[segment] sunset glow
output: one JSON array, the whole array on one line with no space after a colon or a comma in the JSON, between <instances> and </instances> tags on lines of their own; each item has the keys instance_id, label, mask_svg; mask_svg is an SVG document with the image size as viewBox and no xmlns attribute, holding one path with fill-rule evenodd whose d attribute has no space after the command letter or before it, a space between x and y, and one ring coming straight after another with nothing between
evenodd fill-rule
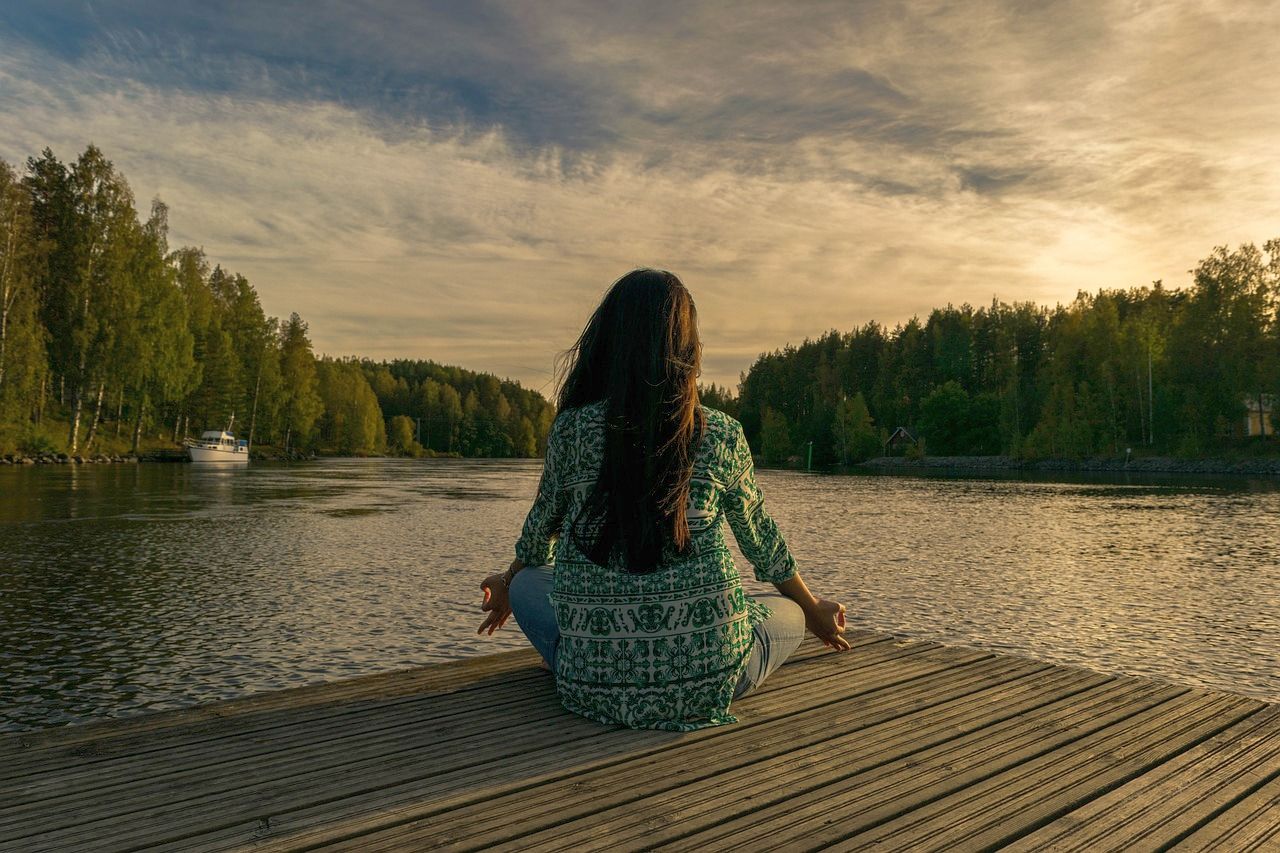
<instances>
[{"instance_id":1,"label":"sunset glow","mask_svg":"<svg viewBox=\"0 0 1280 853\"><path fill-rule=\"evenodd\" d=\"M653 4L612 10L595 3L435 5L385 2L357 11L346 4L19 3L0 9L0 157L19 167L46 146L70 160L92 141L127 175L142 206L155 194L171 205L171 245L202 244L211 259L249 277L269 314L304 314L319 353L434 359L512 377L547 393L554 354L568 346L606 285L630 267L653 264L679 272L698 300L706 347L705 380L733 384L759 352L872 320L893 324L941 305L1001 300L1069 301L1079 289L1189 283L1187 271L1213 247L1280 237L1280 12L1268 2L1078 3Z\"/></svg>"}]
</instances>

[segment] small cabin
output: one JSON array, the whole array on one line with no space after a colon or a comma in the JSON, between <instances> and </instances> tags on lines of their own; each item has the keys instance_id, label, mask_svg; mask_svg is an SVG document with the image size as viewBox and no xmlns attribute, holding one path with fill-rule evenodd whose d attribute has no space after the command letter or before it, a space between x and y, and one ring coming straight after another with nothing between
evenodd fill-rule
<instances>
[{"instance_id":1,"label":"small cabin","mask_svg":"<svg viewBox=\"0 0 1280 853\"><path fill-rule=\"evenodd\" d=\"M917 446L918 442L917 438L908 430L900 425L889 437L885 443L885 455L890 456L895 455L895 450L899 448L908 448Z\"/></svg>"}]
</instances>

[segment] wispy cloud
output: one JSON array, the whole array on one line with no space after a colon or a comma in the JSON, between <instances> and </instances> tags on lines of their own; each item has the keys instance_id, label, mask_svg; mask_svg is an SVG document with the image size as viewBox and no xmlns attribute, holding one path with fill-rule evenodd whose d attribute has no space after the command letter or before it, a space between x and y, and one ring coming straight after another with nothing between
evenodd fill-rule
<instances>
[{"instance_id":1,"label":"wispy cloud","mask_svg":"<svg viewBox=\"0 0 1280 853\"><path fill-rule=\"evenodd\" d=\"M608 281L635 264L667 266L683 275L699 301L711 380L732 381L760 350L873 319L892 323L946 302L1071 298L1077 289L1185 280L1185 272L1210 246L1280 235L1279 15L1268 3L677 4L614 8L585 4L373 4L357 13L338 3L254 7L201 4L14 6L0 13L0 156L15 162L47 145L69 159L92 139L117 162L143 200L157 193L171 204L174 241L204 244L211 257L251 277L272 313L303 312L321 349L330 352L435 357L545 385L554 353L568 345Z\"/></svg>"}]
</instances>

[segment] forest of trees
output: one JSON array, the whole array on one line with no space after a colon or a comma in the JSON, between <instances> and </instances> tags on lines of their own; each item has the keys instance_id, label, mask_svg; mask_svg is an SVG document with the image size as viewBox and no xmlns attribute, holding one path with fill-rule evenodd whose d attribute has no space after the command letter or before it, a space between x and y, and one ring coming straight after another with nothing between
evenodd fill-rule
<instances>
[{"instance_id":1,"label":"forest of trees","mask_svg":"<svg viewBox=\"0 0 1280 853\"><path fill-rule=\"evenodd\" d=\"M157 199L141 219L128 183L98 149L92 146L66 165L47 149L20 172L0 160L0 453L115 452L168 443L235 419L240 436L291 453L319 450L345 454L532 456L542 454L555 409L543 397L508 380L429 362L316 358L305 323L296 313L282 321L265 315L255 290L243 276L211 264L200 248L167 246L167 207ZM1185 290L1154 286L1080 294L1071 304L1050 309L1027 302L941 308L889 330L875 322L760 356L734 392L712 385L703 389L703 401L739 417L756 451L773 464L812 452L815 464L854 462L881 453L886 435L900 425L920 436L929 455L1012 454L1028 458L1155 453L1193 456L1238 449L1247 406L1266 408L1280 393L1280 239L1262 247L1216 248L1195 267ZM1273 433L1249 446L1280 450Z\"/></svg>"},{"instance_id":2,"label":"forest of trees","mask_svg":"<svg viewBox=\"0 0 1280 853\"><path fill-rule=\"evenodd\" d=\"M922 324L917 318L890 330L873 322L847 333L834 332L760 357L744 376L736 399L716 388L714 400L740 418L755 449L770 463L803 456L812 442L815 464L858 461L882 453L885 436L901 425L919 435L928 455L1015 455L1028 458L1145 454L1199 455L1247 450L1280 452L1271 418L1264 435L1248 443L1241 440L1248 403L1260 410L1280 396L1280 241L1271 239L1262 247L1216 248L1194 268L1188 289L1169 289L1161 285L1079 294L1073 303L1050 309L1026 303L936 308Z\"/></svg>"},{"instance_id":3,"label":"forest of trees","mask_svg":"<svg viewBox=\"0 0 1280 853\"><path fill-rule=\"evenodd\" d=\"M0 453L90 453L136 451L145 444L171 444L205 429L225 427L233 415L239 436L292 453L320 450L348 454L536 456L543 450L554 410L543 397L507 380L426 361L375 362L314 356L307 325L296 313L283 321L267 316L246 277L211 264L199 247L168 248L166 206L157 199L142 220L126 180L92 144L72 164L61 163L49 149L28 160L24 174L0 160Z\"/></svg>"}]
</instances>

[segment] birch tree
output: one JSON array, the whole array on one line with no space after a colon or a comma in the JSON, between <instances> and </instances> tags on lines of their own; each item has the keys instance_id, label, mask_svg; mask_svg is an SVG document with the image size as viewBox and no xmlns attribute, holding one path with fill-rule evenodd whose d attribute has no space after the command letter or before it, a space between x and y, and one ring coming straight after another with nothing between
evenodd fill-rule
<instances>
[{"instance_id":1,"label":"birch tree","mask_svg":"<svg viewBox=\"0 0 1280 853\"><path fill-rule=\"evenodd\" d=\"M8 163L0 161L0 426L20 420L26 406L34 397L33 390L43 371L44 359L43 334L39 321L36 282L37 245L29 195Z\"/></svg>"}]
</instances>

